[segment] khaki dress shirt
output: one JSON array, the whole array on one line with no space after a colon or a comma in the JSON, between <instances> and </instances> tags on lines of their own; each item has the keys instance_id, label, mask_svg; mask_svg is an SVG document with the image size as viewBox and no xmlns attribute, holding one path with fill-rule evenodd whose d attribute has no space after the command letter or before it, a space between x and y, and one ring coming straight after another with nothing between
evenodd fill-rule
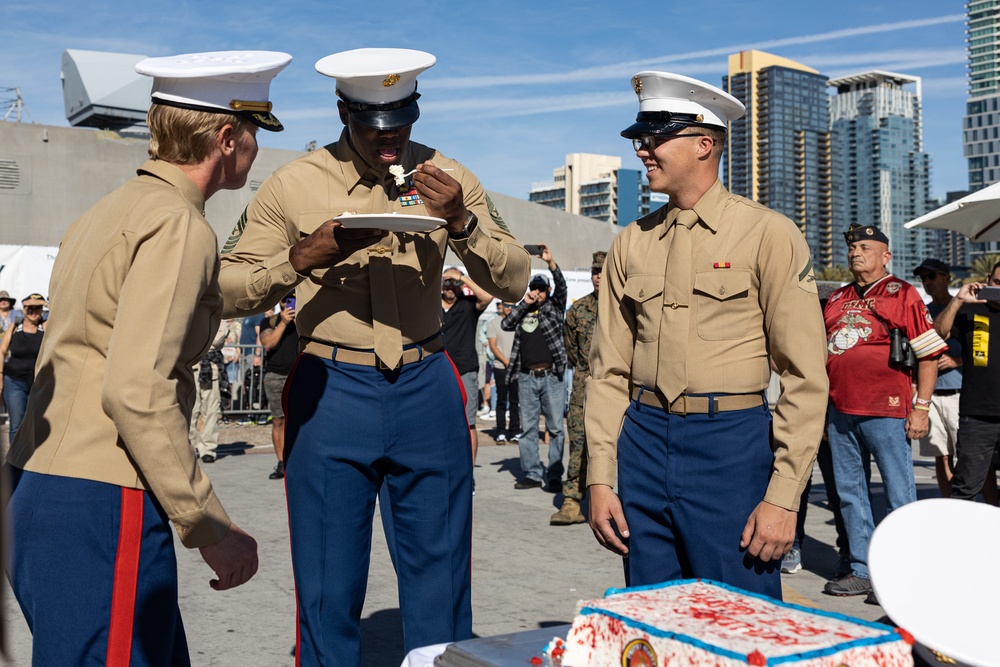
<instances>
[{"instance_id":1,"label":"khaki dress shirt","mask_svg":"<svg viewBox=\"0 0 1000 667\"><path fill-rule=\"evenodd\" d=\"M297 295L296 328L301 336L358 349L374 348L369 257L372 252L390 256L403 345L419 342L437 334L441 327L440 284L446 247L451 247L464 264L471 279L496 297L517 302L525 293L530 271L530 257L511 234L477 178L459 163L425 146L409 141L400 160L407 172L428 159L438 167L454 169L449 175L461 183L466 207L477 216L479 222L467 240L452 240L443 226L426 233L392 233L375 246L357 250L329 267L298 275L289 262L289 248L313 232L326 221L345 212L429 215L424 205L408 187L397 188L385 169L370 168L351 146L345 131L340 140L280 168L262 185L223 250L220 279L227 318L267 311L294 287Z\"/></svg>"},{"instance_id":2,"label":"khaki dress shirt","mask_svg":"<svg viewBox=\"0 0 1000 667\"><path fill-rule=\"evenodd\" d=\"M61 243L50 282L51 312L25 417L7 459L15 467L38 473L92 480L151 492L174 524L184 546L199 547L219 541L231 523L198 464L187 435L197 382L191 369L209 349L220 324L222 302L218 282L217 238L203 216L204 195L179 168L161 161L149 161L138 170L138 176L101 200L71 226Z\"/></svg>"},{"instance_id":3,"label":"khaki dress shirt","mask_svg":"<svg viewBox=\"0 0 1000 667\"><path fill-rule=\"evenodd\" d=\"M692 294L675 295L665 283L671 227L677 216L677 209L666 206L629 225L615 240L603 272L599 301L599 315L590 360L593 375L587 386L586 421L589 459L588 484L614 485L617 468L617 442L633 386L663 389L657 370L661 362L687 358L687 394L763 392L770 378L769 352L781 376L782 393L774 412L774 463L765 501L796 511L801 493L810 474L823 427L828 391L825 363L825 333L808 248L799 230L785 217L750 200L731 194L718 181L693 207L701 220L692 227L691 257L676 260L690 263ZM669 325L673 303L690 307L686 348L666 349L659 341L661 324Z\"/></svg>"}]
</instances>

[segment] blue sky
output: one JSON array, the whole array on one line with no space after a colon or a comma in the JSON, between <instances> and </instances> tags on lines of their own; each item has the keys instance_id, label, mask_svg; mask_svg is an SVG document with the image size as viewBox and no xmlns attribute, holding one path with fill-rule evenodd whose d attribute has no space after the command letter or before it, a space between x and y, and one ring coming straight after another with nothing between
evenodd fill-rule
<instances>
[{"instance_id":1,"label":"blue sky","mask_svg":"<svg viewBox=\"0 0 1000 667\"><path fill-rule=\"evenodd\" d=\"M438 64L420 77L421 115L411 137L469 165L488 189L524 199L533 181L547 181L569 152L621 155L625 167L641 168L628 142L617 134L633 120L638 106L629 82L633 73L646 69L673 71L721 85L729 53L755 48L796 60L834 78L876 68L923 77L924 147L932 156L932 196L967 188L966 163L962 156L961 125L966 93L963 3L937 0L841 0L835 3L776 0L755 0L559 2L522 0L465 2L344 3L337 0L291 0L269 3L239 3L199 0L130 3L4 0L0 7L0 88L19 87L33 122L66 127L59 72L63 50L77 49L158 55L198 51L254 48L287 51L295 59L271 86L275 112L287 129L282 134L259 133L262 146L301 150L311 139L325 144L340 135L332 80L315 73L314 63L327 54L351 48L385 46L422 49L437 55Z\"/></svg>"}]
</instances>

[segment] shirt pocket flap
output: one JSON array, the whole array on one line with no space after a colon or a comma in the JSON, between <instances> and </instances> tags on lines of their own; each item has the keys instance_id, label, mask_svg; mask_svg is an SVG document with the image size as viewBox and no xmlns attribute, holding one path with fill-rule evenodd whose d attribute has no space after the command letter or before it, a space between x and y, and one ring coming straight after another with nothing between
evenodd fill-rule
<instances>
[{"instance_id":1,"label":"shirt pocket flap","mask_svg":"<svg viewBox=\"0 0 1000 667\"><path fill-rule=\"evenodd\" d=\"M749 270L737 270L727 269L725 270L714 270L710 272L700 272L695 275L694 292L721 301L725 301L736 298L747 298L751 285L751 275Z\"/></svg>"},{"instance_id":2,"label":"shirt pocket flap","mask_svg":"<svg viewBox=\"0 0 1000 667\"><path fill-rule=\"evenodd\" d=\"M637 303L643 303L661 295L664 287L664 279L663 275L638 275L634 276L629 276L624 287L624 295Z\"/></svg>"},{"instance_id":3,"label":"shirt pocket flap","mask_svg":"<svg viewBox=\"0 0 1000 667\"><path fill-rule=\"evenodd\" d=\"M315 210L313 211L303 211L299 213L298 226L301 238L308 236L321 226L325 222L335 216L328 210Z\"/></svg>"}]
</instances>

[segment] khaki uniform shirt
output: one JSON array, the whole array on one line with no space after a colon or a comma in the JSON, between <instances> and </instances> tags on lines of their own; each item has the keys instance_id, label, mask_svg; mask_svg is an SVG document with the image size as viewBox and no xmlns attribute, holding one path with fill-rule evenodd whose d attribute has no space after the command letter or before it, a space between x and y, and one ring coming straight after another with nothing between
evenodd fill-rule
<instances>
[{"instance_id":1,"label":"khaki uniform shirt","mask_svg":"<svg viewBox=\"0 0 1000 667\"><path fill-rule=\"evenodd\" d=\"M149 161L138 170L138 176L100 201L72 225L62 241L50 282L51 310L25 417L7 459L13 466L38 473L92 480L151 492L174 523L183 545L194 548L218 542L231 523L201 469L187 437L196 383L191 368L208 350L219 327L222 303L218 282L217 237L203 216L204 196L179 168L161 161Z\"/></svg>"},{"instance_id":2,"label":"khaki uniform shirt","mask_svg":"<svg viewBox=\"0 0 1000 667\"><path fill-rule=\"evenodd\" d=\"M227 318L266 311L294 286L296 291L296 328L301 336L358 349L373 349L372 298L368 266L373 246L357 250L331 266L299 276L288 261L290 247L313 232L326 221L345 212L428 215L424 205L408 187L397 188L385 169L370 168L351 146L345 131L340 140L280 168L263 184L223 250L220 279ZM511 234L477 178L459 163L417 143L409 142L401 157L401 165L408 171L427 159L438 167L454 169L449 175L461 183L466 207L478 217L478 224L467 240L452 240L443 226L428 233L392 233L376 247L392 257L392 269L403 345L422 341L438 333L441 324L440 283L446 246L454 249L473 281L498 298L517 302L525 293L530 271L530 257Z\"/></svg>"},{"instance_id":3,"label":"khaki uniform shirt","mask_svg":"<svg viewBox=\"0 0 1000 667\"><path fill-rule=\"evenodd\" d=\"M686 355L687 394L763 392L770 378L769 352L781 376L782 393L774 411L774 463L765 501L795 511L814 460L823 427L828 391L825 369L825 333L807 245L798 229L787 218L748 199L730 193L718 182L693 206L701 221L692 228L691 295L674 295L664 280L671 231L678 209L666 206L629 225L615 240L605 266L599 298L599 316L590 359L593 376L587 387L586 418L589 457L588 484L614 485L617 465L617 442L632 387L658 388L657 367L661 355ZM657 342L662 320L668 325L674 302L690 304L689 332L685 349L666 349Z\"/></svg>"}]
</instances>

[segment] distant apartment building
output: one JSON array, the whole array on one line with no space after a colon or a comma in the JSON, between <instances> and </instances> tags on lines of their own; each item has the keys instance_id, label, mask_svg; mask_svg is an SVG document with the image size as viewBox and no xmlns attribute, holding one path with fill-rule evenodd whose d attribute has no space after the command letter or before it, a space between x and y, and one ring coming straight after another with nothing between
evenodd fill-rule
<instances>
[{"instance_id":1,"label":"distant apartment building","mask_svg":"<svg viewBox=\"0 0 1000 667\"><path fill-rule=\"evenodd\" d=\"M950 230L928 228L928 250L931 256L947 263L951 268L953 277L966 277L972 262L971 253L971 245L966 236ZM947 193L945 199L932 201L928 208L930 211L955 201L969 194L969 191L955 191Z\"/></svg>"},{"instance_id":2,"label":"distant apartment building","mask_svg":"<svg viewBox=\"0 0 1000 667\"><path fill-rule=\"evenodd\" d=\"M723 79L723 88L746 105L747 111L743 118L731 123L726 154L723 161L723 178L730 191L755 200L785 215L797 224L811 249L814 263L818 268L833 266L835 245L831 190L831 149L828 119L827 78L811 68L791 60L760 51L752 50L730 55L728 73Z\"/></svg>"},{"instance_id":3,"label":"distant apartment building","mask_svg":"<svg viewBox=\"0 0 1000 667\"><path fill-rule=\"evenodd\" d=\"M830 118L833 154L834 221L839 232L853 223L878 226L888 237L893 255L889 269L903 278L925 258L939 251L929 242L932 234L925 230L905 230L903 225L929 211L929 156L922 150L921 78L883 71L872 71L830 80L828 85L837 91L831 99ZM841 239L835 244L834 263L846 266L846 249Z\"/></svg>"},{"instance_id":4,"label":"distant apartment building","mask_svg":"<svg viewBox=\"0 0 1000 667\"><path fill-rule=\"evenodd\" d=\"M970 0L965 4L966 14L968 98L966 104L966 114L963 121L963 148L968 167L968 191L973 192L1000 181L1000 0ZM1000 243L972 243L972 255L1000 251Z\"/></svg>"},{"instance_id":5,"label":"distant apartment building","mask_svg":"<svg viewBox=\"0 0 1000 667\"><path fill-rule=\"evenodd\" d=\"M529 195L529 201L568 212L596 219L614 225L626 225L632 221L647 214L650 209L650 192L643 174L638 170L621 168L621 157L580 153L566 155L566 164L553 170L553 180L533 183Z\"/></svg>"}]
</instances>

